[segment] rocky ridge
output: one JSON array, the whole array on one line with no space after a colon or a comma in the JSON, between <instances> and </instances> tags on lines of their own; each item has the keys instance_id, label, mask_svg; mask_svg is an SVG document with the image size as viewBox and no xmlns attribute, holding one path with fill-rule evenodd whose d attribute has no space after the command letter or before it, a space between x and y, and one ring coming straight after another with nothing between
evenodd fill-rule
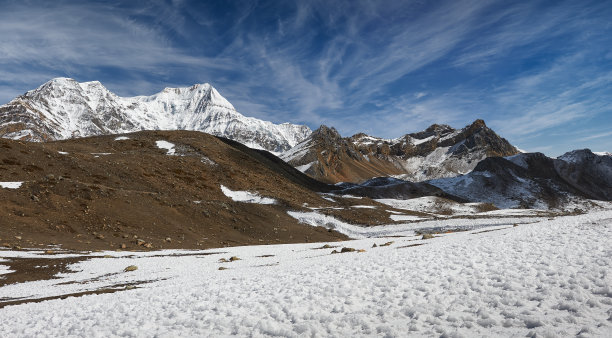
<instances>
[{"instance_id":1,"label":"rocky ridge","mask_svg":"<svg viewBox=\"0 0 612 338\"><path fill-rule=\"evenodd\" d=\"M281 154L281 158L310 176L328 183L347 182L359 183L376 176L392 176L406 180L416 182L445 177L452 177L469 172L475 168L478 162L485 158L493 156L510 156L520 152L506 140L487 127L483 120L477 120L463 129L455 129L447 125L433 125L423 131L406 135L396 139L381 139L361 133L344 139L334 128L323 126L316 130L306 139L293 148Z\"/></svg>"}]
</instances>

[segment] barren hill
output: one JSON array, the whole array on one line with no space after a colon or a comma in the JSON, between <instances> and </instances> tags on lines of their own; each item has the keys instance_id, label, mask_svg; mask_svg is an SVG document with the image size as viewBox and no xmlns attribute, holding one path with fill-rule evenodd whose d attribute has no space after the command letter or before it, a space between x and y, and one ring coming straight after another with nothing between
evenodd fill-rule
<instances>
[{"instance_id":1,"label":"barren hill","mask_svg":"<svg viewBox=\"0 0 612 338\"><path fill-rule=\"evenodd\" d=\"M329 191L328 186L309 178L266 152L253 150L236 143L199 132L179 131L149 131L117 136L101 136L44 143L28 142L0 139L0 202L0 244L7 246L36 246L56 243L66 248L85 249L139 248L202 248L252 244L327 241L346 237L325 229L301 225L287 214L286 210L301 210L303 204L324 205L330 203L314 191Z\"/></svg>"}]
</instances>

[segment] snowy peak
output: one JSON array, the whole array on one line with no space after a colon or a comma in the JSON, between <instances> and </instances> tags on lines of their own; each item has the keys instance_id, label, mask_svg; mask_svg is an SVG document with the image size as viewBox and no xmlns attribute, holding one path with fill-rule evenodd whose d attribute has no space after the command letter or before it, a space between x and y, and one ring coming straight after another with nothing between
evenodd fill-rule
<instances>
[{"instance_id":1,"label":"snowy peak","mask_svg":"<svg viewBox=\"0 0 612 338\"><path fill-rule=\"evenodd\" d=\"M0 107L0 137L33 141L44 141L97 135L123 133L144 130L196 130L232 139L252 147L278 153L289 149L310 135L311 131L307 126L284 123L279 125L240 114L214 87L207 83L181 88L166 88L160 92L150 96L120 97L109 91L98 81L80 83L70 78L56 78Z\"/></svg>"},{"instance_id":2,"label":"snowy peak","mask_svg":"<svg viewBox=\"0 0 612 338\"><path fill-rule=\"evenodd\" d=\"M612 154L608 153L595 153L588 149L580 149L578 150L574 150L566 153L558 157L558 159L570 163L581 163L587 161L603 160L606 158L612 157Z\"/></svg>"}]
</instances>

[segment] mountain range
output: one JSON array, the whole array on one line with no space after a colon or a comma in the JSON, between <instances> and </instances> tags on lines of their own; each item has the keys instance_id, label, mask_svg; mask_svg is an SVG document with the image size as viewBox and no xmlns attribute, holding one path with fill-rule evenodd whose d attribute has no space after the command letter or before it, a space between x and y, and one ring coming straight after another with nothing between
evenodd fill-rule
<instances>
[{"instance_id":1,"label":"mountain range","mask_svg":"<svg viewBox=\"0 0 612 338\"><path fill-rule=\"evenodd\" d=\"M390 176L414 182L418 182L437 178L452 177L470 172L482 159L493 156L508 156L518 154L519 150L486 126L484 120L477 120L462 129L455 129L447 125L433 125L421 132L413 133L394 139L382 139L361 133L344 139L334 128L322 126L293 148L281 154L281 158L310 176L328 183L347 182L359 183L377 176Z\"/></svg>"},{"instance_id":2,"label":"mountain range","mask_svg":"<svg viewBox=\"0 0 612 338\"><path fill-rule=\"evenodd\" d=\"M589 200L612 200L612 156L608 153L592 153L589 149L571 151L557 158L551 158L539 153L524 153L497 134L479 119L460 129L442 124L435 124L422 131L412 133L393 139L384 139L360 133L349 137L342 137L335 128L323 125L313 132L308 127L289 123L277 124L242 115L209 84L199 84L185 88L167 88L153 96L120 97L110 92L97 81L80 83L69 78L56 78L0 107L0 137L11 139L42 142L76 139L92 136L118 134L147 130L187 130L198 131L218 136L221 141L252 156L263 165L291 182L304 186L310 191L340 195L353 195L378 199L410 199L430 196L455 203L484 203L489 205L480 208L518 208L572 210L590 207ZM240 166L243 177L257 176L256 168L249 172L236 161L223 168L231 173ZM361 211L352 210L342 216L352 221L360 222ZM16 162L11 158L2 158L3 164ZM23 164L25 171L40 166ZM368 211L366 218L372 219L372 211ZM375 219L389 219L379 214ZM250 148L265 150L253 153ZM259 181L251 179L253 184L262 185ZM184 170L167 168L176 173Z\"/></svg>"},{"instance_id":3,"label":"mountain range","mask_svg":"<svg viewBox=\"0 0 612 338\"><path fill-rule=\"evenodd\" d=\"M193 130L233 139L253 148L263 149L276 153L288 150L309 135L312 131L306 126L287 123L277 124L242 115L210 84L198 84L185 88L166 88L160 92L151 96L120 97L109 91L98 81L80 83L70 78L56 78L33 90L29 91L0 107L0 137L32 141L48 141L97 135L116 134L144 130Z\"/></svg>"}]
</instances>

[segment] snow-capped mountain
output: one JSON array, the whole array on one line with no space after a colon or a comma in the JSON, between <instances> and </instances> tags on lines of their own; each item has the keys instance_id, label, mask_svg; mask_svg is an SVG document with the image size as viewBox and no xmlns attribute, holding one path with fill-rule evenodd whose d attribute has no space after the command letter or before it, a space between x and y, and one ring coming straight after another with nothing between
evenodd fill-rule
<instances>
[{"instance_id":1,"label":"snow-capped mountain","mask_svg":"<svg viewBox=\"0 0 612 338\"><path fill-rule=\"evenodd\" d=\"M587 199L602 200L612 200L612 156L603 154L599 155L592 153L589 149L570 151L556 159L550 158L540 153L523 153L505 158L497 157L488 158L480 162L473 171L468 174L456 177L432 180L427 182L448 193L472 202L487 202L492 203L501 208L519 208L558 209L584 207Z\"/></svg>"},{"instance_id":2,"label":"snow-capped mountain","mask_svg":"<svg viewBox=\"0 0 612 338\"><path fill-rule=\"evenodd\" d=\"M289 149L310 135L311 131L307 126L286 123L277 124L242 115L214 88L208 84L199 84L185 88L167 88L153 96L120 97L109 91L98 81L80 83L70 78L56 78L0 107L0 137L33 141L55 140L95 135L123 133L144 130L195 130L229 138L240 142L250 147L262 149L278 153Z\"/></svg>"},{"instance_id":3,"label":"snow-capped mountain","mask_svg":"<svg viewBox=\"0 0 612 338\"><path fill-rule=\"evenodd\" d=\"M451 177L467 173L474 169L479 161L489 156L507 156L519 153L517 149L486 126L483 120L477 120L463 129L455 129L447 125L433 125L421 132L408 134L396 139L382 139L362 134L358 134L348 138L342 138L334 128L322 126L295 147L281 154L281 158L310 176L329 183L343 182L362 182L373 177L382 176L391 176L415 182L438 178Z\"/></svg>"}]
</instances>

